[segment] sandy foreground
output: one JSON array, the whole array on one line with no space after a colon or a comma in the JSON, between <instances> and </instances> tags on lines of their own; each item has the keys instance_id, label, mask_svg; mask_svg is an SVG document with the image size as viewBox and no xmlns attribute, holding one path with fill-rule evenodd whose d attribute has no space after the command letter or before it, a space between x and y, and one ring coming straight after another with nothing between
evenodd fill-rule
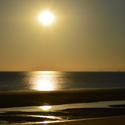
<instances>
[{"instance_id":1,"label":"sandy foreground","mask_svg":"<svg viewBox=\"0 0 125 125\"><path fill-rule=\"evenodd\" d=\"M125 108L124 104L122 105L113 106L109 108L76 108L72 109L61 110L57 112L37 112L30 112L16 111L7 111L0 114L0 125L43 125L41 124L50 125L124 125L125 123ZM94 90L79 90L51 91L47 92L31 91L33 92L29 91L7 92L0 92L0 107L1 109L8 108L23 107L34 106L53 105L57 106L58 105L68 104L79 103L86 103L91 102L89 103L96 102L121 100L125 100L125 89L96 89ZM51 120L40 117L43 116L50 116L61 117L64 119L62 120ZM70 119L66 120L66 116L70 117ZM7 123L3 124L5 123L2 121L7 121Z\"/></svg>"},{"instance_id":2,"label":"sandy foreground","mask_svg":"<svg viewBox=\"0 0 125 125\"><path fill-rule=\"evenodd\" d=\"M0 108L14 107L31 106L39 106L47 104L52 105L66 104L71 103L91 102L105 101L118 100L125 100L125 89L91 89L93 90L89 89L91 90L73 90L55 91L42 91L44 92L36 91L26 91L8 92L0 92Z\"/></svg>"},{"instance_id":3,"label":"sandy foreground","mask_svg":"<svg viewBox=\"0 0 125 125\"><path fill-rule=\"evenodd\" d=\"M60 122L46 123L47 122L43 123L32 123L18 124L20 123L15 124L11 123L13 124L0 123L0 125L124 125L125 123L125 116L116 116L118 117L114 117L100 118L88 119L75 120Z\"/></svg>"},{"instance_id":4,"label":"sandy foreground","mask_svg":"<svg viewBox=\"0 0 125 125\"><path fill-rule=\"evenodd\" d=\"M57 123L52 125L124 125L125 123L125 116L120 116L122 117L116 117L102 118L98 118L85 120L73 121L62 123Z\"/></svg>"},{"instance_id":5,"label":"sandy foreground","mask_svg":"<svg viewBox=\"0 0 125 125\"><path fill-rule=\"evenodd\" d=\"M125 116L118 116L116 117L112 117L98 118L88 119L74 120L61 122L47 123L38 123L30 124L32 123L26 124L23 125L124 125L125 123Z\"/></svg>"}]
</instances>

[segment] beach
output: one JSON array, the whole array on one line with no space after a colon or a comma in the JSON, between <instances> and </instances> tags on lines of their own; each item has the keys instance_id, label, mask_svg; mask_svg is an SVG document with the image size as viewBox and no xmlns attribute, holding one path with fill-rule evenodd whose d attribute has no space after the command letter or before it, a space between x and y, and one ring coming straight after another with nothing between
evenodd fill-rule
<instances>
[{"instance_id":1,"label":"beach","mask_svg":"<svg viewBox=\"0 0 125 125\"><path fill-rule=\"evenodd\" d=\"M1 101L0 102L0 106L1 108L8 107L28 106L35 106L47 104L52 105L63 104L72 103L89 102L107 101L112 100L124 100L125 98L125 89L87 89L83 90L71 90L53 91L24 91L6 92L0 92L0 97Z\"/></svg>"},{"instance_id":2,"label":"beach","mask_svg":"<svg viewBox=\"0 0 125 125\"><path fill-rule=\"evenodd\" d=\"M115 117L103 118L89 119L83 120L85 119L81 120L67 121L59 123L52 123L49 125L119 125L117 124L122 125L125 123L125 116L121 116L119 117Z\"/></svg>"},{"instance_id":3,"label":"beach","mask_svg":"<svg viewBox=\"0 0 125 125\"><path fill-rule=\"evenodd\" d=\"M125 13L125 0L0 0L0 125L125 125Z\"/></svg>"},{"instance_id":4,"label":"beach","mask_svg":"<svg viewBox=\"0 0 125 125\"><path fill-rule=\"evenodd\" d=\"M6 124L4 125L12 124L16 125L17 123L20 124L35 124L37 125L46 123L48 124L61 125L65 125L69 124L73 125L77 124L82 125L91 125L100 124L104 125L111 124L118 124L118 123L122 125L123 122L125 122L124 118L125 114L125 89L86 89L84 90L73 90L51 91L26 91L0 92L0 100L1 98L0 105L0 120L3 125L4 121Z\"/></svg>"}]
</instances>

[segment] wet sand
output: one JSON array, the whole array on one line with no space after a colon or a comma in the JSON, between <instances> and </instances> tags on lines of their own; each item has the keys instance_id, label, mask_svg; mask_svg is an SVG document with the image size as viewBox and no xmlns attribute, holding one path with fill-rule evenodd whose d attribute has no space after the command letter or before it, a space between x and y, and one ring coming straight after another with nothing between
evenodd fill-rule
<instances>
[{"instance_id":1,"label":"wet sand","mask_svg":"<svg viewBox=\"0 0 125 125\"><path fill-rule=\"evenodd\" d=\"M50 105L55 105L64 104L73 103L90 102L105 101L120 100L124 100L125 98L125 89L93 89L95 90L89 89L91 90L74 90L56 91L46 91L42 92L38 91L27 91L9 92L0 92L0 108L14 107L31 106L39 106L47 104Z\"/></svg>"},{"instance_id":2,"label":"wet sand","mask_svg":"<svg viewBox=\"0 0 125 125\"><path fill-rule=\"evenodd\" d=\"M81 120L77 120L67 121L59 123L52 123L49 125L124 125L125 123L125 116L119 116L121 117L117 116L119 117L113 117L101 118L89 119L83 120L85 119ZM41 124L36 124L39 125Z\"/></svg>"},{"instance_id":3,"label":"wet sand","mask_svg":"<svg viewBox=\"0 0 125 125\"><path fill-rule=\"evenodd\" d=\"M21 124L26 123L24 124L31 125L40 125L44 123L47 121L46 123L52 125L101 125L118 125L116 124L123 125L125 122L125 107L123 106L115 106L111 105L107 108L70 108L62 110L56 111L45 111L47 112L40 111L34 112L36 111L31 112L25 111L11 111L1 112L0 115L0 121L1 123L5 121L8 122L4 125L8 125L11 124L16 125L16 123ZM51 105L60 105L64 104L81 103L95 102L106 101L121 100L125 100L125 89L97 89L95 90L75 90L55 91L48 91L43 92L33 91L28 91L8 92L0 92L0 108L5 109L3 108L22 107L34 106Z\"/></svg>"},{"instance_id":4,"label":"wet sand","mask_svg":"<svg viewBox=\"0 0 125 125\"><path fill-rule=\"evenodd\" d=\"M30 122L38 122L42 121L40 122L47 121L58 121L58 120L60 121L80 119L96 118L100 118L112 116L124 116L125 114L125 107L124 109L112 108L77 108L73 109L69 109L57 111L50 112L50 111L45 112L41 111L34 112L18 111L9 111L1 113L0 114L0 121L7 121L11 123L12 122L16 123L19 122L17 123Z\"/></svg>"}]
</instances>

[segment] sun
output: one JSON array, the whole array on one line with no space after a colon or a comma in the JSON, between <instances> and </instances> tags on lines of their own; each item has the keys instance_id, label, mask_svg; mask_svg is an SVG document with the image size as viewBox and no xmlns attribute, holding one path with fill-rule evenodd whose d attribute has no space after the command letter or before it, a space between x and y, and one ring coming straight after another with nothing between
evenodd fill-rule
<instances>
[{"instance_id":1,"label":"sun","mask_svg":"<svg viewBox=\"0 0 125 125\"><path fill-rule=\"evenodd\" d=\"M45 26L49 26L50 25L54 22L55 18L54 14L50 11L48 10L43 11L38 17L38 20Z\"/></svg>"}]
</instances>

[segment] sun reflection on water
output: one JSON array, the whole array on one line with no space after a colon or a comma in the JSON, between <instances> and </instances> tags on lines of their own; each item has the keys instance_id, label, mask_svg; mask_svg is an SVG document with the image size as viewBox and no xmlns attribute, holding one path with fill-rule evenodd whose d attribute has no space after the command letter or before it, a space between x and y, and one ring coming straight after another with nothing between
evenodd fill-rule
<instances>
[{"instance_id":1,"label":"sun reflection on water","mask_svg":"<svg viewBox=\"0 0 125 125\"><path fill-rule=\"evenodd\" d=\"M36 85L34 88L36 90L41 90L39 91L44 90L45 91L54 90L54 86L51 79L45 78L42 78L38 79L35 81Z\"/></svg>"},{"instance_id":2,"label":"sun reflection on water","mask_svg":"<svg viewBox=\"0 0 125 125\"><path fill-rule=\"evenodd\" d=\"M38 72L34 72L34 73L30 80L31 89L39 91L51 91L56 89L57 87L57 80L55 76L55 72L51 71L40 71Z\"/></svg>"},{"instance_id":3,"label":"sun reflection on water","mask_svg":"<svg viewBox=\"0 0 125 125\"><path fill-rule=\"evenodd\" d=\"M53 107L51 106L40 106L39 108L43 110L44 111L48 111Z\"/></svg>"}]
</instances>

